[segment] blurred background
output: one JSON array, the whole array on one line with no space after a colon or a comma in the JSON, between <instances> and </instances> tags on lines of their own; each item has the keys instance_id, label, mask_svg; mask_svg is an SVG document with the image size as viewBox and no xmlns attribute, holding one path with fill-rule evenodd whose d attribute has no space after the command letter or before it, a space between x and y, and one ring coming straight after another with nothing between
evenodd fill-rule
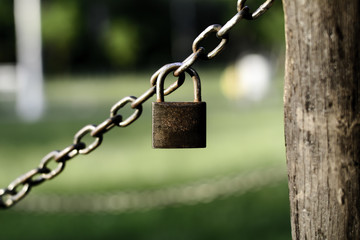
<instances>
[{"instance_id":1,"label":"blurred background","mask_svg":"<svg viewBox=\"0 0 360 240\"><path fill-rule=\"evenodd\" d=\"M59 239L70 238L101 239L105 237L131 239L290 239L290 224L283 127L282 98L284 54L285 56L282 2L276 0L273 6L264 16L255 21L242 21L230 31L230 42L222 53L212 61L198 61L194 66L201 78L203 101L207 101L207 149L163 150L151 148L151 103L154 98L144 103L142 116L128 128L115 128L105 135L102 145L88 156L79 156L68 162L63 172L54 179L34 188L24 200L11 209L0 212L1 239ZM127 95L139 96L149 88L151 75L165 64L182 61L191 54L192 41L208 26L215 23L223 25L236 14L236 0L155 0L149 1L81 0L5 0L0 2L0 187L5 187L18 176L34 168L48 152L65 148L71 144L75 133L87 124L98 124L109 117L110 107ZM192 84L188 77L183 86L165 99L168 101L192 101ZM206 48L211 49L219 43L214 36L205 42ZM250 0L246 3L253 12L263 1ZM121 109L124 116L131 115L131 109ZM170 76L166 83L170 84L174 79Z\"/></svg>"}]
</instances>

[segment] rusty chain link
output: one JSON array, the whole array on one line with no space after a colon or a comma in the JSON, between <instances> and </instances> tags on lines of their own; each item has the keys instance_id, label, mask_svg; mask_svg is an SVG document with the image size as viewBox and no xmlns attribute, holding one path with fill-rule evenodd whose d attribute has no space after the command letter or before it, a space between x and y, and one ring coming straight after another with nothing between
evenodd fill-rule
<instances>
[{"instance_id":1,"label":"rusty chain link","mask_svg":"<svg viewBox=\"0 0 360 240\"><path fill-rule=\"evenodd\" d=\"M252 20L256 19L265 13L271 6L275 0L266 0L255 12L251 13L249 9L245 4L246 0L238 0L237 5L238 13L233 17L223 26L217 24L211 25L198 35L193 42L192 47L193 53L182 62L167 64L162 67L151 76L150 83L151 87L139 97L129 96L125 97L112 106L110 113L110 117L98 125L87 125L78 131L74 136L73 143L62 150L49 152L41 161L38 167L33 169L17 178L5 188L0 190L0 208L8 208L14 205L28 194L33 186L36 186L59 175L63 170L67 161L79 155L84 155L89 153L96 149L101 145L104 134L116 126L119 127L125 127L131 124L139 118L142 112L142 104L156 94L156 85L158 77L173 71L173 75L179 78L174 83L164 90L164 95L168 95L177 89L184 83L186 71L191 75L197 72L190 67L199 59L210 60L217 56L224 48L228 42L229 38L229 32L241 19ZM211 33L215 33L220 42L217 47L210 51L206 51L204 47L201 46L201 42L208 38ZM131 108L135 110L125 121L119 111L128 103ZM81 140L87 135L93 138L92 144L87 144ZM48 166L52 161L58 164L54 169L50 169Z\"/></svg>"}]
</instances>

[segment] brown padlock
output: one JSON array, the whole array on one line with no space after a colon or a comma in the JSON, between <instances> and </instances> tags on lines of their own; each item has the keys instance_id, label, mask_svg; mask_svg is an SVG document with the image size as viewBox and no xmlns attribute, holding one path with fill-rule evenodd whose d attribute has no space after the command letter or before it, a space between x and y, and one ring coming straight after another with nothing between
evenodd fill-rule
<instances>
[{"instance_id":1,"label":"brown padlock","mask_svg":"<svg viewBox=\"0 0 360 240\"><path fill-rule=\"evenodd\" d=\"M168 73L164 71L158 75L156 90L157 94L157 101L152 103L152 131L153 129L152 138L153 148L206 148L206 103L201 101L201 85L199 76L195 70L191 68L189 68L185 71L188 72L192 78L194 83L194 93L195 97L194 102L164 102L164 81Z\"/></svg>"}]
</instances>

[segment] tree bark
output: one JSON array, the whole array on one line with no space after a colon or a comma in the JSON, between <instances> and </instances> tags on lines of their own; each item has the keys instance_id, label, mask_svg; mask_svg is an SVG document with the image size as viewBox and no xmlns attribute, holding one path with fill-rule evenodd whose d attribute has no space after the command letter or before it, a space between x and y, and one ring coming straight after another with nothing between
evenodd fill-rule
<instances>
[{"instance_id":1,"label":"tree bark","mask_svg":"<svg viewBox=\"0 0 360 240\"><path fill-rule=\"evenodd\" d=\"M292 233L292 239L360 239L360 171L359 167L360 157L360 46L360 0L339 1L311 0L283 0L285 16L286 46L286 64L284 102L285 132L288 172Z\"/></svg>"}]
</instances>

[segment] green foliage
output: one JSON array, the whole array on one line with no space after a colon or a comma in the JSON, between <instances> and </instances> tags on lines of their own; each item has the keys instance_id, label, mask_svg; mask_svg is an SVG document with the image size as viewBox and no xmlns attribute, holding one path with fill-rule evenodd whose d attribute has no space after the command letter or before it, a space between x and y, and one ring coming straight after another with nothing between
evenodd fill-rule
<instances>
[{"instance_id":1,"label":"green foliage","mask_svg":"<svg viewBox=\"0 0 360 240\"><path fill-rule=\"evenodd\" d=\"M171 14L171 0L161 0L145 1L140 4L136 1L101 0L42 0L42 20L44 63L45 72L88 71L107 71L134 68L138 66L153 66L154 62L164 63L171 60L172 36L193 33L189 38L194 38L209 25L216 23L224 25L236 12L236 1L220 0L193 0L194 19L192 25L177 29ZM244 52L284 48L284 36L283 17L281 1L275 1L273 7L262 17L255 21L242 21L231 31L230 42L228 47L231 51L226 50L217 63L234 59ZM0 62L15 62L15 29L13 15L13 1L0 1ZM250 0L245 3L254 11L264 0ZM180 13L184 19L191 17L186 10ZM212 41L217 45L217 38L211 37L207 40ZM187 49L191 50L191 41ZM191 52L184 52L185 57ZM184 33L175 31L185 31ZM184 59L175 59L179 61Z\"/></svg>"},{"instance_id":2,"label":"green foliage","mask_svg":"<svg viewBox=\"0 0 360 240\"><path fill-rule=\"evenodd\" d=\"M285 39L284 24L284 18L283 13L282 6L279 1L275 1L274 5L261 19L261 24L258 25L258 27L257 31L263 41L269 46L278 47L276 48L283 47L285 43L284 41Z\"/></svg>"},{"instance_id":3,"label":"green foliage","mask_svg":"<svg viewBox=\"0 0 360 240\"><path fill-rule=\"evenodd\" d=\"M104 44L105 50L107 54L110 58L112 64L116 67L125 67L133 65L137 61L139 50L139 45L141 44L139 40L139 35L136 26L130 22L126 20L119 19L115 21L111 22L109 28L105 30L104 35Z\"/></svg>"},{"instance_id":4,"label":"green foliage","mask_svg":"<svg viewBox=\"0 0 360 240\"><path fill-rule=\"evenodd\" d=\"M77 35L78 27L78 10L77 6L75 2L65 1L59 2L56 1L52 2L48 2L45 4L43 4L42 15L42 34L44 43L56 48L62 51L68 51L73 43Z\"/></svg>"},{"instance_id":5,"label":"green foliage","mask_svg":"<svg viewBox=\"0 0 360 240\"><path fill-rule=\"evenodd\" d=\"M70 64L70 60L74 46L78 36L79 28L79 16L78 7L75 1L53 1L49 2L45 2L42 6L42 33L45 57L45 68L55 71L64 71Z\"/></svg>"}]
</instances>

